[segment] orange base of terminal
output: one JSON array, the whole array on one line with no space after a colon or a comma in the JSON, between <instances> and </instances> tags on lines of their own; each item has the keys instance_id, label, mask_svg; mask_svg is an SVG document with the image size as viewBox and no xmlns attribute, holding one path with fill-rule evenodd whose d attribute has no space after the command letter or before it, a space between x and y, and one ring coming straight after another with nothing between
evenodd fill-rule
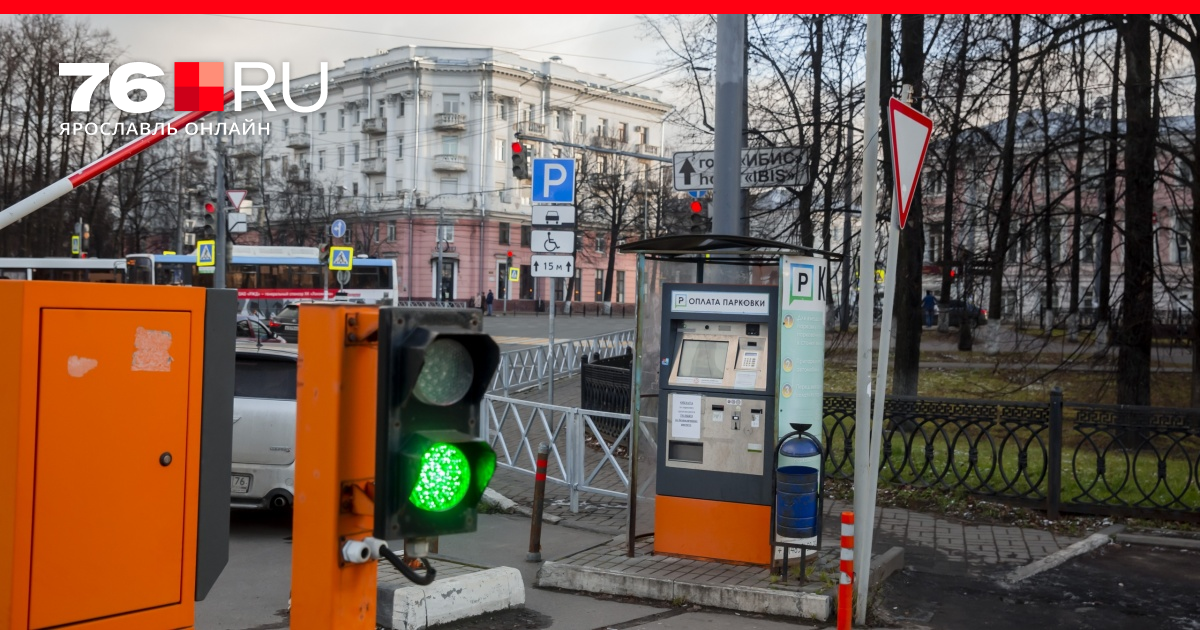
<instances>
[{"instance_id":1,"label":"orange base of terminal","mask_svg":"<svg viewBox=\"0 0 1200 630\"><path fill-rule=\"evenodd\" d=\"M655 501L654 553L748 564L765 565L771 562L770 534L770 506L735 503L658 495Z\"/></svg>"}]
</instances>

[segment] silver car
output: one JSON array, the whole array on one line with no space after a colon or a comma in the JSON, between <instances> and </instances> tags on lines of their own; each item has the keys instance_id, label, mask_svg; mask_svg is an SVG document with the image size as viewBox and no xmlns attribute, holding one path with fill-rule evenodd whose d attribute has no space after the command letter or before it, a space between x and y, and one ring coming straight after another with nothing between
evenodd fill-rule
<instances>
[{"instance_id":1,"label":"silver car","mask_svg":"<svg viewBox=\"0 0 1200 630\"><path fill-rule=\"evenodd\" d=\"M292 504L294 492L294 468L296 421L297 351L296 345L262 345L238 344L236 351L234 397L231 491L232 504L237 507L286 508Z\"/></svg>"}]
</instances>

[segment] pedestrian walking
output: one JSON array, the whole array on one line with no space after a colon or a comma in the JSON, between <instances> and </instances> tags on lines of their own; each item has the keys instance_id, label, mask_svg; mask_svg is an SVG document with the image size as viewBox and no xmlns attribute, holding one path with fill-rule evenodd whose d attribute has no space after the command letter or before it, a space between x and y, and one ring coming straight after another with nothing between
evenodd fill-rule
<instances>
[{"instance_id":1,"label":"pedestrian walking","mask_svg":"<svg viewBox=\"0 0 1200 630\"><path fill-rule=\"evenodd\" d=\"M925 326L930 327L934 325L935 321L935 311L937 302L936 298L932 295L932 291L927 290L922 302L924 312Z\"/></svg>"},{"instance_id":2,"label":"pedestrian walking","mask_svg":"<svg viewBox=\"0 0 1200 630\"><path fill-rule=\"evenodd\" d=\"M493 316L493 308L494 296L493 291L489 289L485 299L486 305L486 316Z\"/></svg>"}]
</instances>

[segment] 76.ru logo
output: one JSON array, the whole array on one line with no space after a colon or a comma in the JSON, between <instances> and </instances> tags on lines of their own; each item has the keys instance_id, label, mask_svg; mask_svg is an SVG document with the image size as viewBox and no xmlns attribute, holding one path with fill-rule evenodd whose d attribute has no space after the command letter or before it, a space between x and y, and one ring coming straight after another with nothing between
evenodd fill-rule
<instances>
[{"instance_id":1,"label":"76.ru logo","mask_svg":"<svg viewBox=\"0 0 1200 630\"><path fill-rule=\"evenodd\" d=\"M155 64L144 62L131 62L118 66L111 74L108 87L110 99L121 111L128 113L146 113L160 108L165 101L165 91L161 83L150 77L159 77L165 73ZM223 107L224 83L223 62L175 62L174 111L221 111ZM242 93L247 92L256 93L268 111L276 111L265 91L275 83L275 71L269 64L258 62L234 62L235 111L241 111ZM59 76L88 76L75 92L71 101L71 111L88 112L93 93L102 81L110 75L110 63L59 63ZM289 87L290 79L290 63L282 62L283 99L291 110L303 113L317 111L324 103L327 96L327 62L321 62L320 98L312 106L300 107L292 101ZM266 81L260 85L245 85L242 74L247 68L266 72ZM137 91L145 92L141 101L134 101L130 95Z\"/></svg>"}]
</instances>

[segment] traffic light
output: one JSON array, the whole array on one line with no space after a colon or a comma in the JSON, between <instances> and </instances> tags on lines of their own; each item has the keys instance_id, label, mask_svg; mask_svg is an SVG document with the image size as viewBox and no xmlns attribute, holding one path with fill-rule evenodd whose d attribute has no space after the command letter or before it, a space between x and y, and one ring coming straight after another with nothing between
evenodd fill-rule
<instances>
[{"instance_id":1,"label":"traffic light","mask_svg":"<svg viewBox=\"0 0 1200 630\"><path fill-rule=\"evenodd\" d=\"M692 201L690 205L691 212L689 229L691 233L698 234L703 234L709 232L709 223L708 219L705 215L703 202L697 199Z\"/></svg>"},{"instance_id":2,"label":"traffic light","mask_svg":"<svg viewBox=\"0 0 1200 630\"><path fill-rule=\"evenodd\" d=\"M319 264L323 266L327 265L332 244L330 241L319 245L318 252Z\"/></svg>"},{"instance_id":3,"label":"traffic light","mask_svg":"<svg viewBox=\"0 0 1200 630\"><path fill-rule=\"evenodd\" d=\"M489 335L483 333L481 314L477 309L438 309L397 307L380 309L378 333L379 350L374 527L375 538L391 540L402 538L407 541L476 530L478 503L496 468L496 455L490 446L479 438L480 405L499 363L499 348Z\"/></svg>"},{"instance_id":4,"label":"traffic light","mask_svg":"<svg viewBox=\"0 0 1200 630\"><path fill-rule=\"evenodd\" d=\"M527 148L523 146L520 142L512 142L512 172L515 179L520 180L531 180L529 158Z\"/></svg>"}]
</instances>

